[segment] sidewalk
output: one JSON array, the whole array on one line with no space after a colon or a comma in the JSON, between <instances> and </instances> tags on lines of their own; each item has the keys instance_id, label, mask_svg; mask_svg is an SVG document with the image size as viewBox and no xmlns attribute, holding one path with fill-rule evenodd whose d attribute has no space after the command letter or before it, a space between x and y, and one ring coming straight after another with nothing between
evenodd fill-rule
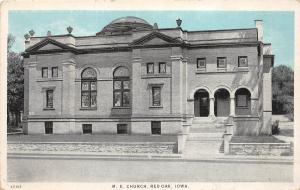
<instances>
[{"instance_id":1,"label":"sidewalk","mask_svg":"<svg viewBox=\"0 0 300 190\"><path fill-rule=\"evenodd\" d=\"M90 159L113 160L145 160L145 161L149 160L153 161L158 160L172 161L195 162L218 162L235 163L239 162L246 163L272 163L289 164L293 164L293 156L283 156L279 157L271 156L249 156L227 155L206 155L195 157L186 157L180 154L128 154L124 153L120 154L115 153L83 152L54 152L36 151L32 152L32 151L15 152L11 151L12 152L8 152L8 158L33 158L39 159L37 158L44 159L42 158L49 159L82 159L86 160Z\"/></svg>"}]
</instances>

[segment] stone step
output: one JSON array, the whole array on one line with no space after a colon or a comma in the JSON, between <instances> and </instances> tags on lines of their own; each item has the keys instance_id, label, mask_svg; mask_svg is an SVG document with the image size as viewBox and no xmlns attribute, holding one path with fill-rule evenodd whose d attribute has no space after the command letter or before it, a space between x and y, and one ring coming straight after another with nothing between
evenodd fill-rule
<instances>
[{"instance_id":1,"label":"stone step","mask_svg":"<svg viewBox=\"0 0 300 190\"><path fill-rule=\"evenodd\" d=\"M208 132L190 132L188 136L190 137L194 136L195 137L209 137L207 138L212 137L218 137L222 138L224 134L224 132L206 131Z\"/></svg>"},{"instance_id":2,"label":"stone step","mask_svg":"<svg viewBox=\"0 0 300 190\"><path fill-rule=\"evenodd\" d=\"M192 127L200 127L198 128L204 127L208 127L212 128L216 127L216 124L214 123L194 123L193 122Z\"/></svg>"},{"instance_id":3,"label":"stone step","mask_svg":"<svg viewBox=\"0 0 300 190\"><path fill-rule=\"evenodd\" d=\"M192 124L214 124L214 122L210 120L193 120Z\"/></svg>"},{"instance_id":4,"label":"stone step","mask_svg":"<svg viewBox=\"0 0 300 190\"><path fill-rule=\"evenodd\" d=\"M225 129L224 128L208 127L201 127L191 126L190 129L190 133L224 133L225 131Z\"/></svg>"},{"instance_id":5,"label":"stone step","mask_svg":"<svg viewBox=\"0 0 300 190\"><path fill-rule=\"evenodd\" d=\"M219 142L211 142L187 141L186 144L184 154L187 155L217 155L222 153L222 148L221 150L222 142L223 141Z\"/></svg>"},{"instance_id":6,"label":"stone step","mask_svg":"<svg viewBox=\"0 0 300 190\"><path fill-rule=\"evenodd\" d=\"M208 142L218 142L223 141L223 134L208 134L196 133L192 133L191 135L190 133L187 139L187 141L191 141Z\"/></svg>"}]
</instances>

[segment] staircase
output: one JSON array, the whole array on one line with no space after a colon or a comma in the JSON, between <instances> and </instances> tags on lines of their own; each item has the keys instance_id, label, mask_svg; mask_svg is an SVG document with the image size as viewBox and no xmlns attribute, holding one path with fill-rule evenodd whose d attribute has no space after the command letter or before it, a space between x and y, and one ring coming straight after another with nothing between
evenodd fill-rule
<instances>
[{"instance_id":1,"label":"staircase","mask_svg":"<svg viewBox=\"0 0 300 190\"><path fill-rule=\"evenodd\" d=\"M224 122L225 118L212 119L210 118L194 118L194 119L190 128L189 133L189 134L185 143L184 156L187 157L194 157L215 156L222 155L224 152L223 136L225 131L224 124Z\"/></svg>"}]
</instances>

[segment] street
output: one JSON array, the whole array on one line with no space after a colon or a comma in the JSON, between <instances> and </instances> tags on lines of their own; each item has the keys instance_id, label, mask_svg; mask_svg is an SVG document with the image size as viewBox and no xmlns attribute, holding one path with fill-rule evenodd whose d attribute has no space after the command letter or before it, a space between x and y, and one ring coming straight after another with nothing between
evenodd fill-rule
<instances>
[{"instance_id":1,"label":"street","mask_svg":"<svg viewBox=\"0 0 300 190\"><path fill-rule=\"evenodd\" d=\"M60 157L52 158L36 158L8 157L8 181L11 182L124 182L128 181L135 182L289 182L293 181L293 165L289 163L274 163L252 162L238 162L206 161L200 160L196 161L190 160L145 160L139 159L91 158L64 158Z\"/></svg>"}]
</instances>

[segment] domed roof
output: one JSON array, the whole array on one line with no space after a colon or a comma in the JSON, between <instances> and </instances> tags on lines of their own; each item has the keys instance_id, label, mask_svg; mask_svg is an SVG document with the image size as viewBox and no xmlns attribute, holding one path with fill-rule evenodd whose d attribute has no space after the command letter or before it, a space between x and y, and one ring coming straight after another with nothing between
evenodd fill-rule
<instances>
[{"instance_id":1,"label":"domed roof","mask_svg":"<svg viewBox=\"0 0 300 190\"><path fill-rule=\"evenodd\" d=\"M128 16L124 17L118 18L112 21L109 25L117 23L139 23L146 24L150 25L149 24L146 20L136 17L132 16Z\"/></svg>"},{"instance_id":2,"label":"domed roof","mask_svg":"<svg viewBox=\"0 0 300 190\"><path fill-rule=\"evenodd\" d=\"M152 30L153 28L153 26L143 19L136 17L132 16L128 16L126 17L122 17L114 20L104 27L101 32L97 33L97 35L107 35L122 34L130 32L133 30L137 31L146 30Z\"/></svg>"}]
</instances>

